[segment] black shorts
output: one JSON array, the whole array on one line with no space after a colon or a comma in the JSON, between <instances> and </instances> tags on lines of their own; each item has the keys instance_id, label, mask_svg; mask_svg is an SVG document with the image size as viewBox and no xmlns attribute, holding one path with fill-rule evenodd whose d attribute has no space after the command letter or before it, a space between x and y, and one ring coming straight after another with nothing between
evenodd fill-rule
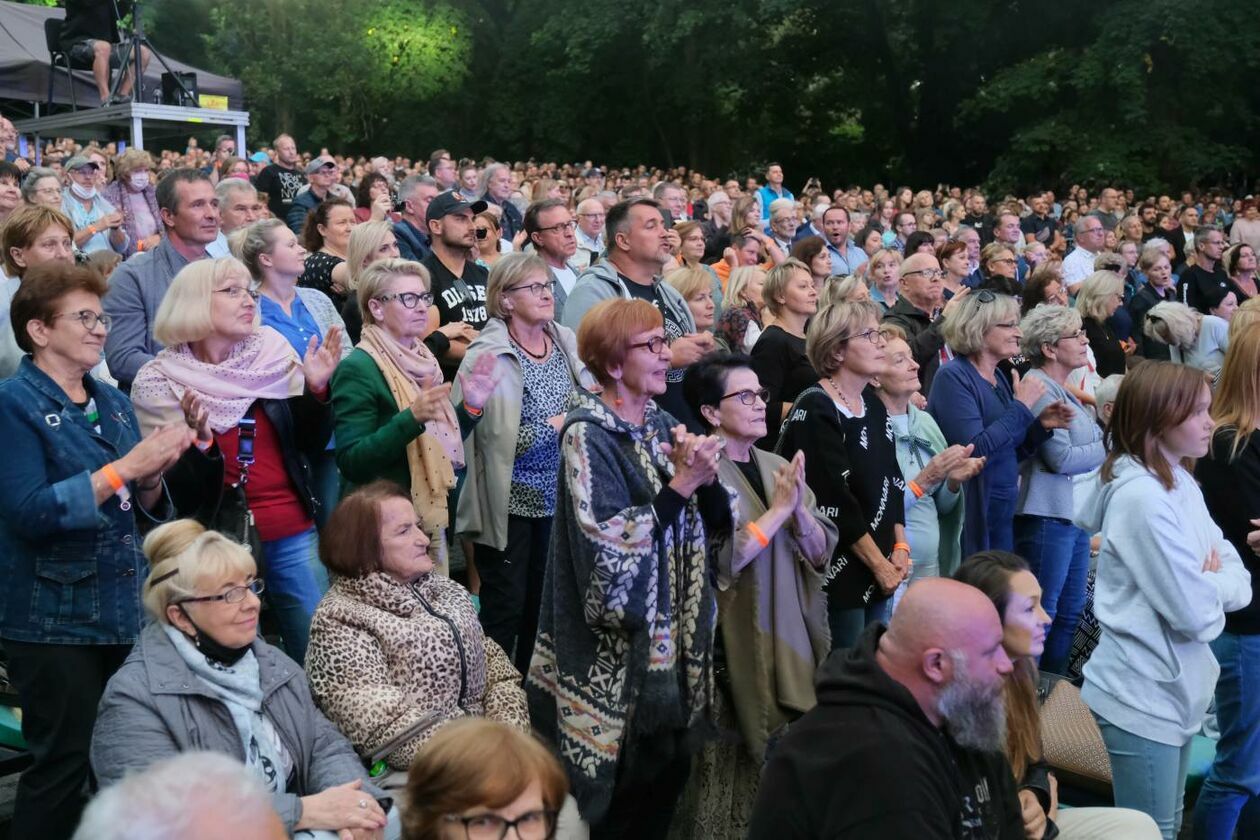
<instances>
[{"instance_id":1,"label":"black shorts","mask_svg":"<svg viewBox=\"0 0 1260 840\"><path fill-rule=\"evenodd\" d=\"M94 49L95 39L88 39L72 44L67 51L72 67L91 67L95 57ZM121 65L121 44L111 44L110 67L117 70Z\"/></svg>"}]
</instances>

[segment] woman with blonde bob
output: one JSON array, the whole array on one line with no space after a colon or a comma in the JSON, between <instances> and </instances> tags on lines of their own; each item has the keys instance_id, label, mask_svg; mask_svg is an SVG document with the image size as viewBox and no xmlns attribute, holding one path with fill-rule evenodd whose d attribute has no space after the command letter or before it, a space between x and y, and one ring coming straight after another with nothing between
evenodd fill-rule
<instances>
[{"instance_id":1,"label":"woman with blonde bob","mask_svg":"<svg viewBox=\"0 0 1260 840\"><path fill-rule=\"evenodd\" d=\"M774 321L764 329L750 353L753 369L768 394L766 414L767 435L758 445L770 451L778 438L779 429L793 402L800 393L818 381L818 376L806 355L806 325L818 309L818 295L809 267L796 258L789 258L768 272L762 291L763 300Z\"/></svg>"},{"instance_id":2,"label":"woman with blonde bob","mask_svg":"<svg viewBox=\"0 0 1260 840\"><path fill-rule=\"evenodd\" d=\"M486 633L513 656L517 668L524 674L532 656L555 506L557 477L561 463L559 429L574 390L592 388L596 382L578 356L575 333L554 321L553 281L541 256L514 252L494 263L487 285L488 322L469 346L459 370L466 373L493 362L503 373L486 401L484 418L464 440L468 473L459 497L455 531L477 545L475 553L480 579L481 621ZM451 395L457 404L465 395L458 378Z\"/></svg>"},{"instance_id":3,"label":"woman with blonde bob","mask_svg":"<svg viewBox=\"0 0 1260 840\"><path fill-rule=\"evenodd\" d=\"M1221 732L1215 759L1195 805L1195 836L1210 837L1257 836L1260 826L1254 811L1260 791L1255 784L1260 765L1260 696L1257 692L1256 668L1260 661L1260 601L1255 596L1260 580L1260 562L1246 541L1260 496L1260 417L1260 331L1253 327L1232 336L1211 409L1217 428L1207 455L1196 462L1195 471L1209 513L1238 553L1251 577L1252 597L1249 607L1226 614L1224 632L1210 644L1221 671L1216 687L1217 714ZM1253 296L1242 307L1258 301Z\"/></svg>"},{"instance_id":4,"label":"woman with blonde bob","mask_svg":"<svg viewBox=\"0 0 1260 840\"><path fill-rule=\"evenodd\" d=\"M695 321L697 332L713 330L715 322L716 303L714 297L712 277L703 268L689 266L673 270L664 276L665 281L680 293L687 303Z\"/></svg>"},{"instance_id":5,"label":"woman with blonde bob","mask_svg":"<svg viewBox=\"0 0 1260 840\"><path fill-rule=\"evenodd\" d=\"M1093 607L1103 633L1085 666L1081 697L1095 715L1111 759L1115 805L1144 811L1155 819L1165 840L1173 840L1180 831L1192 738L1200 731L1221 668L1209 646L1226 626L1226 615L1245 608L1252 599L1251 581L1238 552L1214 520L1188 465L1211 452L1215 423L1209 411L1212 399L1206 376L1201 370L1168 362L1144 362L1126 373L1106 433L1109 453L1095 480L1076 487L1076 524L1089 533L1102 535Z\"/></svg>"},{"instance_id":6,"label":"woman with blonde bob","mask_svg":"<svg viewBox=\"0 0 1260 840\"><path fill-rule=\"evenodd\" d=\"M197 446L188 450L167 478L177 511L213 527L233 528L233 536L244 541L254 537L245 523L252 518L265 564L265 572L287 652L299 662L304 657L311 614L326 585L318 573L315 516L318 506L309 464L325 450L332 427L327 385L340 357L340 329L331 327L320 346L312 335L301 359L281 333L260 324L257 299L248 269L234 257L192 262L178 273L156 314L154 336L166 347L140 370L132 386L132 398L143 429L185 422L197 432Z\"/></svg>"},{"instance_id":7,"label":"woman with blonde bob","mask_svg":"<svg viewBox=\"0 0 1260 840\"><path fill-rule=\"evenodd\" d=\"M363 320L356 293L359 277L367 266L378 260L400 258L400 253L392 224L386 221L370 221L356 225L350 234L346 251L347 281L348 294L339 303L342 319L346 323L350 341L355 344L359 341Z\"/></svg>"},{"instance_id":8,"label":"woman with blonde bob","mask_svg":"<svg viewBox=\"0 0 1260 840\"><path fill-rule=\"evenodd\" d=\"M387 838L399 835L398 815L385 793L372 785L347 739L316 709L302 668L262 638L257 629L263 583L248 548L185 518L156 528L145 540L144 552L151 568L143 589L143 603L151 618L126 662L107 683L90 747L93 770L102 787L112 785L127 775L178 753L200 751L223 753L243 763L266 787L289 836L336 838L347 832L384 832Z\"/></svg>"},{"instance_id":9,"label":"woman with blonde bob","mask_svg":"<svg viewBox=\"0 0 1260 840\"><path fill-rule=\"evenodd\" d=\"M736 352L749 352L762 332L764 303L762 295L766 274L760 267L746 266L732 269L726 291L727 304L717 322L716 333L719 339L725 342L729 349Z\"/></svg>"},{"instance_id":10,"label":"woman with blonde bob","mask_svg":"<svg viewBox=\"0 0 1260 840\"><path fill-rule=\"evenodd\" d=\"M423 748L410 769L406 794L410 804L403 822L405 840L502 840L512 825L518 840L546 840L552 837L569 787L562 768L550 750L530 734L490 720L472 719L450 725Z\"/></svg>"},{"instance_id":11,"label":"woman with blonde bob","mask_svg":"<svg viewBox=\"0 0 1260 840\"><path fill-rule=\"evenodd\" d=\"M1018 500L1019 463L1034 454L1056 428L1067 428L1074 411L1061 401L1051 402L1034 415L1033 410L1045 392L1045 384L1034 378L1021 379L1016 371L1008 375L999 365L1019 353L1021 337L1018 303L1013 298L984 289L966 294L946 315L941 332L956 356L939 369L929 394L928 407L950 445L975 445L971 456L987 458L983 472L963 485L967 513L962 538L963 556L994 547L1009 552L1014 546L1013 522Z\"/></svg>"},{"instance_id":12,"label":"woman with blonde bob","mask_svg":"<svg viewBox=\"0 0 1260 840\"><path fill-rule=\"evenodd\" d=\"M1130 344L1121 341L1109 325L1108 321L1124 302L1124 282L1120 275L1110 271L1095 271L1082 282L1077 294L1075 308L1080 313L1090 352L1089 367L1099 380L1111 375L1125 373L1128 353L1132 352Z\"/></svg>"},{"instance_id":13,"label":"woman with blonde bob","mask_svg":"<svg viewBox=\"0 0 1260 840\"><path fill-rule=\"evenodd\" d=\"M1149 338L1167 345L1170 351L1171 361L1188 365L1205 371L1215 378L1220 373L1231 338L1231 325L1220 317L1202 313L1178 302L1165 302L1154 305L1147 314L1144 329Z\"/></svg>"},{"instance_id":14,"label":"woman with blonde bob","mask_svg":"<svg viewBox=\"0 0 1260 840\"><path fill-rule=\"evenodd\" d=\"M495 385L493 356L468 372L462 385L462 399L456 407L450 403L451 384L445 383L437 359L423 341L432 305L428 270L418 262L384 258L356 271L356 297L364 322L360 343L338 367L332 381L332 402L336 418L337 461L344 481L343 491L384 478L410 490L417 513L434 545L439 571L447 572L445 531L450 521L448 498L465 466L464 438L470 433Z\"/></svg>"},{"instance_id":15,"label":"woman with blonde bob","mask_svg":"<svg viewBox=\"0 0 1260 840\"><path fill-rule=\"evenodd\" d=\"M808 328L805 352L820 381L800 393L788 412L775 453L790 461L800 450L806 452L805 479L817 495L819 508L830 513L839 535L826 586L832 649L853 646L868 624L886 619L891 595L910 572L910 555L904 529L904 505L888 489L904 485L886 408L870 381L887 368L886 339L879 329L880 309L872 300L829 305L816 313Z\"/></svg>"},{"instance_id":16,"label":"woman with blonde bob","mask_svg":"<svg viewBox=\"0 0 1260 840\"><path fill-rule=\"evenodd\" d=\"M101 191L101 195L122 214L124 228L128 235L128 241L122 255L125 259L136 252L151 250L161 241L162 225L156 197L156 179L153 174L155 166L152 156L146 151L131 147L116 157L113 162L114 177Z\"/></svg>"},{"instance_id":17,"label":"woman with blonde bob","mask_svg":"<svg viewBox=\"0 0 1260 840\"><path fill-rule=\"evenodd\" d=\"M870 292L862 278L857 275L848 275L846 276L835 276L829 279L823 286L819 301L819 307L837 303L870 300Z\"/></svg>"}]
</instances>

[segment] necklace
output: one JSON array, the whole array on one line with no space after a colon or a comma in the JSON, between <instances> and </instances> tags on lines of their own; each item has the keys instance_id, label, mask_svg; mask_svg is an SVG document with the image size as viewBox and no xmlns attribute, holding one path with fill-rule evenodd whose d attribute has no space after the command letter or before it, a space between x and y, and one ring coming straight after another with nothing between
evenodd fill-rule
<instances>
[{"instance_id":1,"label":"necklace","mask_svg":"<svg viewBox=\"0 0 1260 840\"><path fill-rule=\"evenodd\" d=\"M845 406L851 413L856 414L858 410L835 381L834 376L830 376L827 381L836 392Z\"/></svg>"},{"instance_id":2,"label":"necklace","mask_svg":"<svg viewBox=\"0 0 1260 840\"><path fill-rule=\"evenodd\" d=\"M529 356L537 360L542 360L546 358L548 350L548 338L545 332L543 335L543 350L539 353L535 353L523 344L509 329L508 331L509 335L515 344L523 350Z\"/></svg>"}]
</instances>

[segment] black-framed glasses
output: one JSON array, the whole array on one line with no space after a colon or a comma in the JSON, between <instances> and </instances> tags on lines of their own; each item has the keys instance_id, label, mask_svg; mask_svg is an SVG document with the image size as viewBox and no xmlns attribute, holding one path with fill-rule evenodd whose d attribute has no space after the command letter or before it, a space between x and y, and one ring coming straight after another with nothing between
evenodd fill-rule
<instances>
[{"instance_id":1,"label":"black-framed glasses","mask_svg":"<svg viewBox=\"0 0 1260 840\"><path fill-rule=\"evenodd\" d=\"M557 812L548 810L529 811L514 820L509 820L492 813L480 814L469 817L457 815L445 815L444 820L449 823L459 822L463 824L467 840L505 840L509 829L514 829L519 840L549 840L554 834Z\"/></svg>"},{"instance_id":2,"label":"black-framed glasses","mask_svg":"<svg viewBox=\"0 0 1260 840\"><path fill-rule=\"evenodd\" d=\"M857 339L864 339L877 346L886 342L886 338L879 328L872 328L865 331L847 337L842 340L849 341Z\"/></svg>"},{"instance_id":3,"label":"black-framed glasses","mask_svg":"<svg viewBox=\"0 0 1260 840\"><path fill-rule=\"evenodd\" d=\"M81 310L76 312L62 313L53 316L53 321L57 318L70 318L79 321L87 331L93 332L99 324L108 332L113 319L110 315L89 310Z\"/></svg>"},{"instance_id":4,"label":"black-framed glasses","mask_svg":"<svg viewBox=\"0 0 1260 840\"><path fill-rule=\"evenodd\" d=\"M539 233L548 232L557 232L559 233L575 231L577 224L574 220L565 222L538 229Z\"/></svg>"},{"instance_id":5,"label":"black-framed glasses","mask_svg":"<svg viewBox=\"0 0 1260 840\"><path fill-rule=\"evenodd\" d=\"M646 341L637 343L630 344L628 349L647 348L651 353L659 355L668 344L667 339L662 336L655 336Z\"/></svg>"},{"instance_id":6,"label":"black-framed glasses","mask_svg":"<svg viewBox=\"0 0 1260 840\"><path fill-rule=\"evenodd\" d=\"M256 303L260 297L260 293L256 290L241 286L231 286L221 289L216 289L213 293L224 294L231 300L240 300L242 295L246 295Z\"/></svg>"},{"instance_id":7,"label":"black-framed glasses","mask_svg":"<svg viewBox=\"0 0 1260 840\"><path fill-rule=\"evenodd\" d=\"M182 599L176 603L215 602L221 601L228 604L234 604L242 602L245 598L248 591L260 596L265 590L265 583L263 579L256 579L245 585L233 587L218 595L190 597Z\"/></svg>"},{"instance_id":8,"label":"black-framed glasses","mask_svg":"<svg viewBox=\"0 0 1260 840\"><path fill-rule=\"evenodd\" d=\"M536 298L542 298L545 292L549 294L554 294L555 281L548 281L541 283L523 284L505 288L505 291L509 292L519 290L527 290L533 294Z\"/></svg>"},{"instance_id":9,"label":"black-framed glasses","mask_svg":"<svg viewBox=\"0 0 1260 840\"><path fill-rule=\"evenodd\" d=\"M738 397L741 403L747 406L753 406L758 398L763 402L768 403L770 394L769 390L765 388L755 390L747 389L726 394L720 398L720 402L733 397Z\"/></svg>"},{"instance_id":10,"label":"black-framed glasses","mask_svg":"<svg viewBox=\"0 0 1260 840\"><path fill-rule=\"evenodd\" d=\"M387 302L396 300L404 307L408 309L415 309L418 305L422 303L427 307L433 304L434 297L431 293L423 293L403 292L378 295L375 299L382 302Z\"/></svg>"},{"instance_id":11,"label":"black-framed glasses","mask_svg":"<svg viewBox=\"0 0 1260 840\"><path fill-rule=\"evenodd\" d=\"M995 258L990 260L990 264L1006 264L1013 265L1017 264L1017 259L1010 257L1003 257L1001 258Z\"/></svg>"}]
</instances>

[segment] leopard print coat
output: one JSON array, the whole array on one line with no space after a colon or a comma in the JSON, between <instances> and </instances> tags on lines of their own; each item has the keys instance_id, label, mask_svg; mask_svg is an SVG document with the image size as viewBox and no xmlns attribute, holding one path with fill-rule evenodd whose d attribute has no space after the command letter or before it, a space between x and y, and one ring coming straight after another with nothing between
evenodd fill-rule
<instances>
[{"instance_id":1,"label":"leopard print coat","mask_svg":"<svg viewBox=\"0 0 1260 840\"><path fill-rule=\"evenodd\" d=\"M361 757L366 757L434 711L438 720L393 751L386 759L390 767L406 771L419 748L446 722L468 716L483 716L529 730L529 718L520 676L500 646L484 635L467 590L447 577L432 574L409 586L380 571L361 578L338 578L317 607L312 620L306 667L312 691L321 710L347 737Z\"/></svg>"}]
</instances>

